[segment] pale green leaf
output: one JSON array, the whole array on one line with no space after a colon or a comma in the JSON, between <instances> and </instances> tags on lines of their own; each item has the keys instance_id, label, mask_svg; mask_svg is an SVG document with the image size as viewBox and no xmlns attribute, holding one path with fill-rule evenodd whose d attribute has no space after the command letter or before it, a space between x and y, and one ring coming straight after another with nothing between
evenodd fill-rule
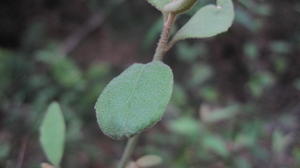
<instances>
[{"instance_id":1,"label":"pale green leaf","mask_svg":"<svg viewBox=\"0 0 300 168\"><path fill-rule=\"evenodd\" d=\"M203 138L203 145L204 149L208 150L212 150L211 151L216 153L224 157L228 156L229 152L227 148L226 143L224 140L217 136L212 135L208 135Z\"/></svg>"},{"instance_id":2,"label":"pale green leaf","mask_svg":"<svg viewBox=\"0 0 300 168\"><path fill-rule=\"evenodd\" d=\"M164 8L166 4L170 3L172 1L170 0L147 0L148 2L156 8L161 11L163 11Z\"/></svg>"},{"instance_id":3,"label":"pale green leaf","mask_svg":"<svg viewBox=\"0 0 300 168\"><path fill-rule=\"evenodd\" d=\"M173 75L171 69L163 63L159 61L155 61L147 64L135 64L131 66L108 84L100 96L95 106L98 122L101 129L104 133L114 139L121 139L126 137L130 137L142 131L147 128L152 126L161 119L162 116L171 97L173 86Z\"/></svg>"},{"instance_id":4,"label":"pale green leaf","mask_svg":"<svg viewBox=\"0 0 300 168\"><path fill-rule=\"evenodd\" d=\"M211 123L227 120L228 120L232 118L238 114L240 109L240 106L236 105L231 105L220 109L210 110L205 110L205 105L202 109L200 113L201 115L201 117L204 122Z\"/></svg>"},{"instance_id":5,"label":"pale green leaf","mask_svg":"<svg viewBox=\"0 0 300 168\"><path fill-rule=\"evenodd\" d=\"M279 154L283 152L284 152L290 143L291 143L292 139L291 135L285 135L281 132L279 130L275 130L273 133L272 140L272 148L275 153Z\"/></svg>"},{"instance_id":6,"label":"pale green leaf","mask_svg":"<svg viewBox=\"0 0 300 168\"><path fill-rule=\"evenodd\" d=\"M200 134L201 130L201 126L199 122L196 120L190 117L182 117L176 120L171 121L169 125L169 129L175 133L183 135L185 137L196 137Z\"/></svg>"},{"instance_id":7,"label":"pale green leaf","mask_svg":"<svg viewBox=\"0 0 300 168\"><path fill-rule=\"evenodd\" d=\"M177 32L172 40L173 43L180 40L192 38L208 38L227 31L232 24L234 17L234 12L233 5L231 0L218 0L216 5L208 5L200 9L182 28Z\"/></svg>"},{"instance_id":8,"label":"pale green leaf","mask_svg":"<svg viewBox=\"0 0 300 168\"><path fill-rule=\"evenodd\" d=\"M64 149L65 133L65 125L63 115L60 108L59 104L54 102L55 103L50 104L47 111L40 128L40 142L45 153L47 157L51 163L58 167L62 158Z\"/></svg>"}]
</instances>

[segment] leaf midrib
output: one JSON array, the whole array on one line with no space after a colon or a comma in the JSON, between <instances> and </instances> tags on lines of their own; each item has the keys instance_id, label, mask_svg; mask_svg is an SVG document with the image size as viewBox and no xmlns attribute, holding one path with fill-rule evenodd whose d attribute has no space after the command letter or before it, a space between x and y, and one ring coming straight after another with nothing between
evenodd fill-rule
<instances>
[{"instance_id":1,"label":"leaf midrib","mask_svg":"<svg viewBox=\"0 0 300 168\"><path fill-rule=\"evenodd\" d=\"M129 113L130 113L128 104L132 98L136 90L139 85L138 84L141 78L142 74L143 74L145 69L147 65L143 65L141 69L137 76L137 78L136 78L134 87L132 87L132 89L131 93L128 97L125 104L125 107L127 107L127 117L125 122L125 126L127 131L129 130L128 127L129 116L128 118L129 115L130 117Z\"/></svg>"}]
</instances>

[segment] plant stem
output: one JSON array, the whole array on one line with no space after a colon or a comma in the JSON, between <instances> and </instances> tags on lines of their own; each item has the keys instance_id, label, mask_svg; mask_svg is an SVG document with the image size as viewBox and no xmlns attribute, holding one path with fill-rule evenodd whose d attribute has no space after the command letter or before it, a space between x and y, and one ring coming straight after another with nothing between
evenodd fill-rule
<instances>
[{"instance_id":1,"label":"plant stem","mask_svg":"<svg viewBox=\"0 0 300 168\"><path fill-rule=\"evenodd\" d=\"M176 14L170 13L169 13L167 18L164 23L164 25L160 38L159 42L154 55L153 60L154 61L162 60L163 58L163 57L168 50L168 42L171 30L172 27L174 23L176 18Z\"/></svg>"},{"instance_id":2,"label":"plant stem","mask_svg":"<svg viewBox=\"0 0 300 168\"><path fill-rule=\"evenodd\" d=\"M129 160L131 156L136 145L138 139L138 135L134 135L136 136L131 137L128 141L126 145L125 150L122 156L121 160L118 165L118 168L124 168Z\"/></svg>"}]
</instances>

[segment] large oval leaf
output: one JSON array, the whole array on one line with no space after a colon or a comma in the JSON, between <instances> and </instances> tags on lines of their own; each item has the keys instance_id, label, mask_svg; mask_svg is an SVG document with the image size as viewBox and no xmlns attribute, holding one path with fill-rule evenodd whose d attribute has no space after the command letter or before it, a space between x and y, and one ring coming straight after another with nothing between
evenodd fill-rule
<instances>
[{"instance_id":1,"label":"large oval leaf","mask_svg":"<svg viewBox=\"0 0 300 168\"><path fill-rule=\"evenodd\" d=\"M228 30L232 24L232 23L234 19L234 11L233 4L231 0L218 0L216 5L208 5L200 9L182 28L177 32L172 40L173 43L180 40L191 38L204 38L211 37L224 32Z\"/></svg>"},{"instance_id":2,"label":"large oval leaf","mask_svg":"<svg viewBox=\"0 0 300 168\"><path fill-rule=\"evenodd\" d=\"M171 69L163 63L159 61L155 61L147 64L134 64L110 82L99 97L95 106L98 123L102 131L107 135L114 139L121 139L127 137L127 138L139 133L145 129L152 126L161 119L162 116L171 97L173 86L173 75Z\"/></svg>"},{"instance_id":3,"label":"large oval leaf","mask_svg":"<svg viewBox=\"0 0 300 168\"><path fill-rule=\"evenodd\" d=\"M60 162L63 155L65 138L65 125L63 116L60 107L58 103L53 103L49 105L49 106L40 128L40 142L45 153L50 162L57 167L59 167Z\"/></svg>"}]
</instances>

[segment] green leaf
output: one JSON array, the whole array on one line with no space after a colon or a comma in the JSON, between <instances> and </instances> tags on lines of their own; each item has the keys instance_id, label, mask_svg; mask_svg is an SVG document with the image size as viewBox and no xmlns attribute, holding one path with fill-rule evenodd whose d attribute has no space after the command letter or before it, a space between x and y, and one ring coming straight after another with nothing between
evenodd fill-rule
<instances>
[{"instance_id":1,"label":"green leaf","mask_svg":"<svg viewBox=\"0 0 300 168\"><path fill-rule=\"evenodd\" d=\"M161 11L163 11L164 8L166 4L170 3L172 1L170 0L147 0L148 2L156 8Z\"/></svg>"},{"instance_id":2,"label":"green leaf","mask_svg":"<svg viewBox=\"0 0 300 168\"><path fill-rule=\"evenodd\" d=\"M279 130L275 130L273 133L272 138L272 148L275 153L280 154L285 151L287 147L288 147L292 140L292 139L291 135L285 135L281 132Z\"/></svg>"},{"instance_id":3,"label":"green leaf","mask_svg":"<svg viewBox=\"0 0 300 168\"><path fill-rule=\"evenodd\" d=\"M229 154L229 152L227 148L226 143L224 140L217 136L212 135L208 135L203 138L203 145L204 149L213 151L214 152L220 155L220 156L227 157Z\"/></svg>"},{"instance_id":4,"label":"green leaf","mask_svg":"<svg viewBox=\"0 0 300 168\"><path fill-rule=\"evenodd\" d=\"M197 137L200 133L202 128L201 129L201 124L196 120L190 117L182 117L176 120L171 121L169 125L169 129L175 133L183 135L184 137L197 138Z\"/></svg>"},{"instance_id":5,"label":"green leaf","mask_svg":"<svg viewBox=\"0 0 300 168\"><path fill-rule=\"evenodd\" d=\"M63 115L61 111L60 107L58 103L55 102L50 104L48 108L45 116L43 120L42 124L40 128L40 142L45 153L50 162L56 166L59 167L60 162L63 155L64 148L65 134L65 125Z\"/></svg>"},{"instance_id":6,"label":"green leaf","mask_svg":"<svg viewBox=\"0 0 300 168\"><path fill-rule=\"evenodd\" d=\"M171 97L173 86L173 75L171 69L163 63L159 61L155 61L147 64L135 64L131 66L108 84L100 96L95 106L98 123L102 131L107 135L114 139L121 139L126 137L130 137L141 132L145 129L152 126L161 119L162 116Z\"/></svg>"},{"instance_id":7,"label":"green leaf","mask_svg":"<svg viewBox=\"0 0 300 168\"><path fill-rule=\"evenodd\" d=\"M238 114L241 107L237 105L233 104L235 105L230 105L226 107L220 109L212 110L204 110L205 106L203 106L203 108L200 113L201 113L201 117L204 122L210 123L219 122L225 120L231 119L232 118Z\"/></svg>"},{"instance_id":8,"label":"green leaf","mask_svg":"<svg viewBox=\"0 0 300 168\"><path fill-rule=\"evenodd\" d=\"M191 38L206 38L211 37L224 32L228 30L231 25L232 25L234 17L234 12L233 5L231 0L218 0L216 5L208 5L200 9L182 28L177 32L172 40L173 44L177 41L186 39Z\"/></svg>"}]
</instances>

